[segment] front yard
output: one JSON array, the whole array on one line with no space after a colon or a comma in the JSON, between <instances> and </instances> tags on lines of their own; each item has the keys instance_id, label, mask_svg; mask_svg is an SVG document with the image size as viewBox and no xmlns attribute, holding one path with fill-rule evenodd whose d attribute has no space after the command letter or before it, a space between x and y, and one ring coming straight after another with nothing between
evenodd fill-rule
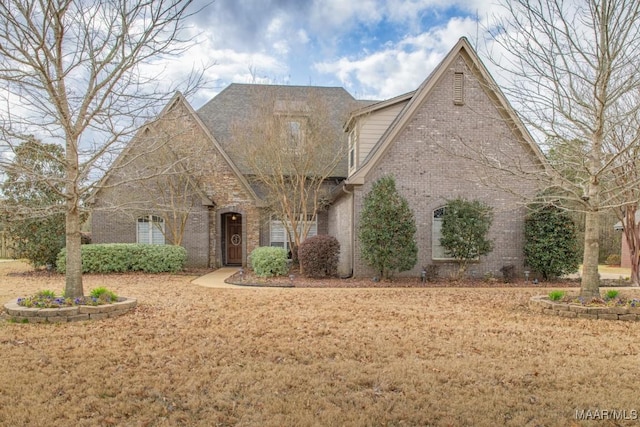
<instances>
[{"instance_id":1,"label":"front yard","mask_svg":"<svg viewBox=\"0 0 640 427\"><path fill-rule=\"evenodd\" d=\"M65 324L24 324L0 323L0 425L22 426L33 425L215 426L396 425L477 426L594 425L593 421L578 421L576 412L581 418L607 415L605 425L637 424L640 408L637 396L640 323L557 318L533 313L527 306L530 296L548 292L548 288L269 289L211 289L190 285L191 275L85 275L85 290L104 285L121 295L139 299L136 310L117 319ZM19 262L1 262L0 267L0 303L47 288L60 292L64 284L61 276L15 274L29 268ZM631 296L640 297L640 290L625 289Z\"/></svg>"}]
</instances>

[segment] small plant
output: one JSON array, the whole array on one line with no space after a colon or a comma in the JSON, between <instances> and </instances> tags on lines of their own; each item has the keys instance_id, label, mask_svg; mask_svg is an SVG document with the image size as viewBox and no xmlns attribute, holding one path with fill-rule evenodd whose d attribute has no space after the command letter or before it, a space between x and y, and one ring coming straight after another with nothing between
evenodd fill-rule
<instances>
[{"instance_id":1,"label":"small plant","mask_svg":"<svg viewBox=\"0 0 640 427\"><path fill-rule=\"evenodd\" d=\"M549 292L548 296L551 301L559 301L563 299L566 294L566 292L565 291L555 290L550 292Z\"/></svg>"},{"instance_id":2,"label":"small plant","mask_svg":"<svg viewBox=\"0 0 640 427\"><path fill-rule=\"evenodd\" d=\"M111 291L104 287L99 287L94 289L90 291L90 296L100 301L106 302L108 303L117 301L118 297L113 291Z\"/></svg>"},{"instance_id":3,"label":"small plant","mask_svg":"<svg viewBox=\"0 0 640 427\"><path fill-rule=\"evenodd\" d=\"M614 299L619 296L619 291L617 290L607 290L605 294L605 298L606 300L610 300Z\"/></svg>"},{"instance_id":4,"label":"small plant","mask_svg":"<svg viewBox=\"0 0 640 427\"><path fill-rule=\"evenodd\" d=\"M426 273L426 280L430 282L432 281L436 281L438 279L439 275L439 269L437 265L431 264L427 265L424 269Z\"/></svg>"},{"instance_id":5,"label":"small plant","mask_svg":"<svg viewBox=\"0 0 640 427\"><path fill-rule=\"evenodd\" d=\"M606 265L611 266L620 266L621 262L621 258L620 255L616 254L610 254L605 261Z\"/></svg>"},{"instance_id":6,"label":"small plant","mask_svg":"<svg viewBox=\"0 0 640 427\"><path fill-rule=\"evenodd\" d=\"M509 264L502 267L501 266L500 272L502 273L503 277L503 282L506 283L510 283L514 281L516 274L515 267L513 264Z\"/></svg>"},{"instance_id":7,"label":"small plant","mask_svg":"<svg viewBox=\"0 0 640 427\"><path fill-rule=\"evenodd\" d=\"M36 293L35 296L41 298L52 298L52 299L56 297L55 292L50 290L41 290Z\"/></svg>"},{"instance_id":8,"label":"small plant","mask_svg":"<svg viewBox=\"0 0 640 427\"><path fill-rule=\"evenodd\" d=\"M18 298L17 304L23 307L32 308L58 308L85 305L90 305L94 306L108 304L118 301L117 294L102 287L91 290L91 295L87 297L81 297L73 298L61 296L56 296L54 291L44 290L38 292L32 296Z\"/></svg>"},{"instance_id":9,"label":"small plant","mask_svg":"<svg viewBox=\"0 0 640 427\"><path fill-rule=\"evenodd\" d=\"M494 282L495 280L495 278L493 272L489 271L490 272L486 272L483 277L485 282Z\"/></svg>"}]
</instances>

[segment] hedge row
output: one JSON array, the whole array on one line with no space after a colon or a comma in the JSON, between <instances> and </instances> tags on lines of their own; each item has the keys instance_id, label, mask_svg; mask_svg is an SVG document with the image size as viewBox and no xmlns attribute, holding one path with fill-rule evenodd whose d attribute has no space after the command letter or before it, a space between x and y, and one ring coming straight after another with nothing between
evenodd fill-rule
<instances>
[{"instance_id":1,"label":"hedge row","mask_svg":"<svg viewBox=\"0 0 640 427\"><path fill-rule=\"evenodd\" d=\"M81 246L83 273L107 273L140 271L149 273L172 272L180 271L184 266L187 254L185 249L181 246L167 245L135 244L91 244ZM63 274L66 270L66 249L63 249L57 257L57 270Z\"/></svg>"}]
</instances>

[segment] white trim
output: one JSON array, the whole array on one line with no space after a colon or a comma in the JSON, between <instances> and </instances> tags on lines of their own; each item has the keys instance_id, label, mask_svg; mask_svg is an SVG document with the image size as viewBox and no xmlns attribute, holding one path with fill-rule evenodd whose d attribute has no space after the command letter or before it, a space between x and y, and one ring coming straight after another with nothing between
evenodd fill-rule
<instances>
[{"instance_id":1,"label":"white trim","mask_svg":"<svg viewBox=\"0 0 640 427\"><path fill-rule=\"evenodd\" d=\"M432 260L439 261L449 261L454 259L449 256L447 256L446 251L440 243L440 239L442 236L441 232L444 215L447 207L443 206L433 210L431 214L432 220L431 236L432 238Z\"/></svg>"},{"instance_id":2,"label":"white trim","mask_svg":"<svg viewBox=\"0 0 640 427\"><path fill-rule=\"evenodd\" d=\"M145 215L136 219L136 239L137 243L146 244L165 244L165 238L164 234L165 230L165 226L164 219L155 215Z\"/></svg>"},{"instance_id":3,"label":"white trim","mask_svg":"<svg viewBox=\"0 0 640 427\"><path fill-rule=\"evenodd\" d=\"M290 241L289 237L292 229L290 224L288 221L286 228L284 223L279 220L271 220L269 224L270 225L269 238L269 246L282 247L288 252L290 249ZM317 218L315 219L309 229L307 236L307 238L317 235ZM298 229L301 230L305 223L301 222L298 225Z\"/></svg>"}]
</instances>

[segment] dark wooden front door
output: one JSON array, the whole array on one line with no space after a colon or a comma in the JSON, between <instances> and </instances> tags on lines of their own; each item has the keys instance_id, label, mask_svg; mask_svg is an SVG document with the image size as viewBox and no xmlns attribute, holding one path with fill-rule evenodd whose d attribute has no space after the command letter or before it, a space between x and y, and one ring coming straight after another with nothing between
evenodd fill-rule
<instances>
[{"instance_id":1,"label":"dark wooden front door","mask_svg":"<svg viewBox=\"0 0 640 427\"><path fill-rule=\"evenodd\" d=\"M240 214L228 214L226 217L226 234L225 232L226 240L226 265L242 265L242 250L243 246L242 231L242 219Z\"/></svg>"}]
</instances>

